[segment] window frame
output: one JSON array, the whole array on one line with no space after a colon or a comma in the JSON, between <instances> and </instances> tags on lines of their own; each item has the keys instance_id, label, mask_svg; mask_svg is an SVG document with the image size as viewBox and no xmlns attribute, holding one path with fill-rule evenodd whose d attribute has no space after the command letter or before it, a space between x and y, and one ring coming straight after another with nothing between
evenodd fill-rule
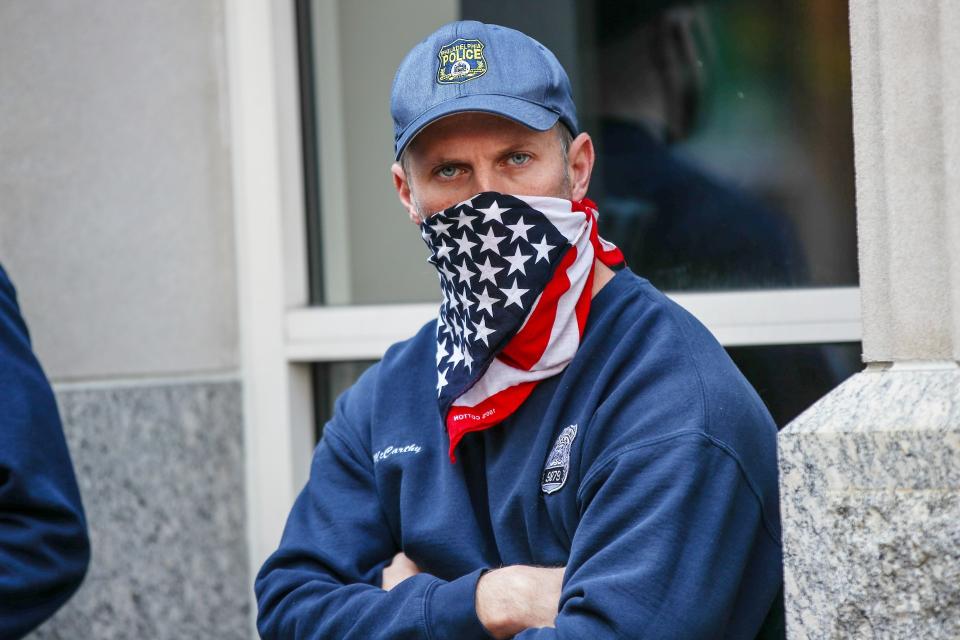
<instances>
[{"instance_id":1,"label":"window frame","mask_svg":"<svg viewBox=\"0 0 960 640\"><path fill-rule=\"evenodd\" d=\"M827 288L789 289L703 293L679 293L665 292L667 296L689 311L708 327L722 345L727 347L738 346L856 342L861 339L860 296L857 287L832 287ZM390 344L409 338L425 323L436 316L437 304L406 304L315 306L288 309L285 319L285 354L289 362L329 362L380 358Z\"/></svg>"}]
</instances>

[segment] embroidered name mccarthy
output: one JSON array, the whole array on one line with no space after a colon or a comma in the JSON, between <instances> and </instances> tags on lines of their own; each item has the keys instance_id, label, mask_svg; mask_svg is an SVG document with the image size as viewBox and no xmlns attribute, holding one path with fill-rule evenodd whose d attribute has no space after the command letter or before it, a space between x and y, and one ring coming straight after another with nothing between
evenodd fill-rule
<instances>
[{"instance_id":1,"label":"embroidered name mccarthy","mask_svg":"<svg viewBox=\"0 0 960 640\"><path fill-rule=\"evenodd\" d=\"M410 453L419 453L421 450L421 446L417 444L406 444L408 445L398 447L390 446L374 453L372 457L374 463L378 462L397 454Z\"/></svg>"}]
</instances>

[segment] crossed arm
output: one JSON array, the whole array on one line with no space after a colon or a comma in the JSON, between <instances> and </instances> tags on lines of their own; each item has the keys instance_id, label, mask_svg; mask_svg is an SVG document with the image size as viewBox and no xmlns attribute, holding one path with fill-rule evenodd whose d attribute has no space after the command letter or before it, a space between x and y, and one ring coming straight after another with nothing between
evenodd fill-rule
<instances>
[{"instance_id":1,"label":"crossed arm","mask_svg":"<svg viewBox=\"0 0 960 640\"><path fill-rule=\"evenodd\" d=\"M258 627L263 638L306 639L337 638L508 638L530 628L551 626L558 613L563 568L540 568L517 565L486 571L479 569L449 582L423 572L405 555L395 554L395 541L382 518L369 467L330 424L315 454L311 479L292 510L281 545L260 571L255 585L259 608Z\"/></svg>"},{"instance_id":2,"label":"crossed arm","mask_svg":"<svg viewBox=\"0 0 960 640\"><path fill-rule=\"evenodd\" d=\"M476 585L475 606L478 618L489 634L498 640L511 637L529 628L553 627L559 607L564 568L533 567L522 565L513 565L494 570L483 574ZM402 552L395 555L391 561L383 570L381 585L384 590L390 591L404 580L420 573L418 566Z\"/></svg>"},{"instance_id":3,"label":"crossed arm","mask_svg":"<svg viewBox=\"0 0 960 640\"><path fill-rule=\"evenodd\" d=\"M661 638L750 637L755 633L780 586L779 544L767 531L758 502L729 455L698 434L680 434L673 440L638 444L593 465L578 486L581 513L565 569L544 569L516 565L493 570L478 569L448 581L420 571L405 557L393 557L398 546L383 518L370 463L331 423L315 455L311 480L292 510L281 545L260 571L256 583L260 633L265 639L376 638L504 638L513 635L519 640L555 640L579 638Z\"/></svg>"}]
</instances>

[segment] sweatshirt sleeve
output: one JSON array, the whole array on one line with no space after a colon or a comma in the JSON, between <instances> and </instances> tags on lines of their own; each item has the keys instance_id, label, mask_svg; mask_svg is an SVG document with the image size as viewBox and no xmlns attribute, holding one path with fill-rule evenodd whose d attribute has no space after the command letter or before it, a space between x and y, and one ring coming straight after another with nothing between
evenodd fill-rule
<instances>
[{"instance_id":1,"label":"sweatshirt sleeve","mask_svg":"<svg viewBox=\"0 0 960 640\"><path fill-rule=\"evenodd\" d=\"M343 416L346 401L341 396L335 416L327 426L313 457L310 479L292 509L278 550L265 562L256 580L259 632L264 639L302 640L327 638L375 640L380 638L483 639L490 638L477 618L474 604L476 585L482 569L448 582L424 573L405 580L389 592L379 588L383 567L400 549L384 517L374 482L372 461L353 438ZM350 392L365 395L354 387Z\"/></svg>"},{"instance_id":2,"label":"sweatshirt sleeve","mask_svg":"<svg viewBox=\"0 0 960 640\"><path fill-rule=\"evenodd\" d=\"M691 432L649 444L632 446L593 466L583 479L578 494L582 516L573 538L555 628L528 629L514 637L520 640L635 638L659 639L754 638L779 589L781 578L779 542L771 536L758 499L741 472L737 459L719 443L700 433Z\"/></svg>"},{"instance_id":3,"label":"sweatshirt sleeve","mask_svg":"<svg viewBox=\"0 0 960 640\"><path fill-rule=\"evenodd\" d=\"M80 497L53 393L31 348L27 329L20 314L13 286L0 266L0 638L20 638L55 612L79 586L89 562L89 547L85 520Z\"/></svg>"}]
</instances>

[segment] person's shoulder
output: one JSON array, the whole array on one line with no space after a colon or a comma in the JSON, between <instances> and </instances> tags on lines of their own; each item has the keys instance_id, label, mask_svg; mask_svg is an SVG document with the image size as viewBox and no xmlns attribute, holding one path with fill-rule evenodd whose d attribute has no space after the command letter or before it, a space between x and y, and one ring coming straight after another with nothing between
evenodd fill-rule
<instances>
[{"instance_id":1,"label":"person's shoulder","mask_svg":"<svg viewBox=\"0 0 960 640\"><path fill-rule=\"evenodd\" d=\"M745 439L751 441L761 437L771 440L776 436L776 427L771 416L754 388L738 368L724 348L709 329L690 311L648 283L647 290L649 296L657 298L670 318L686 356L682 361L694 372L702 392L704 408L703 430L712 437L726 442L735 448L740 448Z\"/></svg>"},{"instance_id":2,"label":"person's shoulder","mask_svg":"<svg viewBox=\"0 0 960 640\"><path fill-rule=\"evenodd\" d=\"M710 330L687 309L657 288L648 280L626 270L617 275L608 286L616 285L604 303L595 329L610 346L611 353L623 371L622 383L628 385L653 383L665 386L681 393L663 400L698 405L702 413L697 424L686 425L718 436L723 435L726 415L734 411L745 411L756 425L773 428L773 423L759 397Z\"/></svg>"},{"instance_id":3,"label":"person's shoulder","mask_svg":"<svg viewBox=\"0 0 960 640\"><path fill-rule=\"evenodd\" d=\"M16 318L18 325L22 325L16 291L15 287L4 268L0 263L0 316L8 318Z\"/></svg>"},{"instance_id":4,"label":"person's shoulder","mask_svg":"<svg viewBox=\"0 0 960 640\"><path fill-rule=\"evenodd\" d=\"M1 264L0 266L0 358L5 359L9 369L12 362L19 362L23 367L20 375L37 375L42 377L41 367L32 351L30 333L21 312L15 287Z\"/></svg>"},{"instance_id":5,"label":"person's shoulder","mask_svg":"<svg viewBox=\"0 0 960 640\"><path fill-rule=\"evenodd\" d=\"M380 364L386 368L418 366L419 369L434 370L434 362L432 358L436 350L436 335L437 327L435 318L425 323L412 337L393 344L386 350Z\"/></svg>"},{"instance_id":6,"label":"person's shoulder","mask_svg":"<svg viewBox=\"0 0 960 640\"><path fill-rule=\"evenodd\" d=\"M426 323L411 337L393 344L387 348L381 359L364 371L354 386L362 385L367 392L374 392L374 388L385 384L389 387L395 386L398 381L397 374L402 374L402 379L409 382L412 376L421 376L435 371L433 357L436 351L436 319Z\"/></svg>"},{"instance_id":7,"label":"person's shoulder","mask_svg":"<svg viewBox=\"0 0 960 640\"><path fill-rule=\"evenodd\" d=\"M611 392L620 387L640 389L662 394L661 403L682 403L702 409L702 394L693 392L702 390L708 377L721 379L739 374L722 347L703 324L687 310L657 288L648 280L625 268L619 272L594 298L584 336L583 346L591 358L601 363L601 376ZM701 427L705 421L698 417L685 427Z\"/></svg>"},{"instance_id":8,"label":"person's shoulder","mask_svg":"<svg viewBox=\"0 0 960 640\"><path fill-rule=\"evenodd\" d=\"M435 383L430 381L430 374L436 375L434 365L436 320L425 323L411 338L393 344L385 352L381 359L363 371L354 384L339 396L336 402L332 429L339 434L365 442L370 440L370 431L374 425L374 417L380 408L393 406L399 398L427 390L426 397L432 398L430 391Z\"/></svg>"},{"instance_id":9,"label":"person's shoulder","mask_svg":"<svg viewBox=\"0 0 960 640\"><path fill-rule=\"evenodd\" d=\"M595 399L589 434L589 457L600 457L637 442L658 439L675 432L703 429L705 421L700 379L683 326L686 320L676 306L648 281L624 268L598 292L592 302L580 349L567 376L573 377L580 396Z\"/></svg>"},{"instance_id":10,"label":"person's shoulder","mask_svg":"<svg viewBox=\"0 0 960 640\"><path fill-rule=\"evenodd\" d=\"M2 263L0 263L0 295L9 295L13 294L13 285Z\"/></svg>"},{"instance_id":11,"label":"person's shoulder","mask_svg":"<svg viewBox=\"0 0 960 640\"><path fill-rule=\"evenodd\" d=\"M368 370L370 377L367 396L368 401L377 404L391 405L399 395L420 395L425 393L425 398L435 399L432 392L436 383L435 357L436 353L436 319L426 322L412 337L393 344L385 352L381 360Z\"/></svg>"},{"instance_id":12,"label":"person's shoulder","mask_svg":"<svg viewBox=\"0 0 960 640\"><path fill-rule=\"evenodd\" d=\"M600 313L594 328L607 347L605 368L613 372L600 377L605 380L604 398L595 415L602 423L595 431L595 453L598 459L614 455L620 450L655 442L682 444L692 439L706 442L736 462L768 512L776 508L776 426L761 399L708 328L690 312L644 278L629 272L619 274L609 283L615 285L607 299L601 301Z\"/></svg>"}]
</instances>

